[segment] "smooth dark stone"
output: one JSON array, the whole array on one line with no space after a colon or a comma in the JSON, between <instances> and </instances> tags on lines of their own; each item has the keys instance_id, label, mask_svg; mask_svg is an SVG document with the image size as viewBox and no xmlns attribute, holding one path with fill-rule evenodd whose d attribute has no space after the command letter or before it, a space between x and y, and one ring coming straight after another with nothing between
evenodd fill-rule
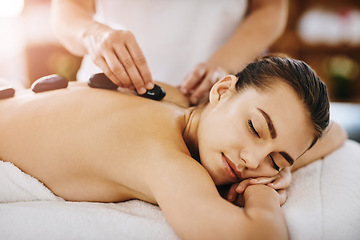
<instances>
[{"instance_id":1,"label":"smooth dark stone","mask_svg":"<svg viewBox=\"0 0 360 240\"><path fill-rule=\"evenodd\" d=\"M15 93L15 89L11 87L0 87L0 99L4 99L13 97Z\"/></svg>"},{"instance_id":2,"label":"smooth dark stone","mask_svg":"<svg viewBox=\"0 0 360 240\"><path fill-rule=\"evenodd\" d=\"M115 90L119 87L111 81L104 73L98 73L91 76L88 81L88 85L93 88L99 88L104 89Z\"/></svg>"},{"instance_id":3,"label":"smooth dark stone","mask_svg":"<svg viewBox=\"0 0 360 240\"><path fill-rule=\"evenodd\" d=\"M68 80L65 78L56 74L52 74L54 75L50 75L42 77L38 79L33 83L31 87L32 91L36 93L53 90L64 88L67 88L68 84Z\"/></svg>"},{"instance_id":4,"label":"smooth dark stone","mask_svg":"<svg viewBox=\"0 0 360 240\"><path fill-rule=\"evenodd\" d=\"M165 97L166 93L163 88L155 84L154 88L150 90L147 90L145 94L140 95L140 96L154 100L160 101L161 100Z\"/></svg>"}]
</instances>

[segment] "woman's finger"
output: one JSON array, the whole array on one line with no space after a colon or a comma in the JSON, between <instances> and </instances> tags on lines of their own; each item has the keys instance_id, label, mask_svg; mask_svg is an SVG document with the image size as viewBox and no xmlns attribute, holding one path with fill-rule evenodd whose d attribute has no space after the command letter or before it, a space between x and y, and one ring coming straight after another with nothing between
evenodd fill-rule
<instances>
[{"instance_id":1,"label":"woman's finger","mask_svg":"<svg viewBox=\"0 0 360 240\"><path fill-rule=\"evenodd\" d=\"M271 183L270 183L267 185L275 189L285 189L289 187L291 183L292 176L291 173L290 168L284 168L279 174L275 180Z\"/></svg>"},{"instance_id":2,"label":"woman's finger","mask_svg":"<svg viewBox=\"0 0 360 240\"><path fill-rule=\"evenodd\" d=\"M229 202L233 202L237 199L238 195L237 191L236 193L236 188L238 185L238 183L233 183L235 184L232 184L229 190L227 195L227 199Z\"/></svg>"},{"instance_id":3,"label":"woman's finger","mask_svg":"<svg viewBox=\"0 0 360 240\"><path fill-rule=\"evenodd\" d=\"M291 182L292 181L286 178L277 178L274 182L267 184L268 186L273 188L276 189L285 189L289 187Z\"/></svg>"},{"instance_id":4,"label":"woman's finger","mask_svg":"<svg viewBox=\"0 0 360 240\"><path fill-rule=\"evenodd\" d=\"M242 181L241 181L238 185L236 189L236 192L240 194L241 194L245 191L246 187L250 185L250 180L252 179L246 179Z\"/></svg>"},{"instance_id":5,"label":"woman's finger","mask_svg":"<svg viewBox=\"0 0 360 240\"><path fill-rule=\"evenodd\" d=\"M254 185L257 184L268 184L273 182L276 178L276 176L272 177L262 177L254 178L250 180L250 184Z\"/></svg>"},{"instance_id":6,"label":"woman's finger","mask_svg":"<svg viewBox=\"0 0 360 240\"><path fill-rule=\"evenodd\" d=\"M287 195L287 191L283 189L284 190L279 190L277 191L279 195L280 205L283 205L286 201L288 196Z\"/></svg>"}]
</instances>

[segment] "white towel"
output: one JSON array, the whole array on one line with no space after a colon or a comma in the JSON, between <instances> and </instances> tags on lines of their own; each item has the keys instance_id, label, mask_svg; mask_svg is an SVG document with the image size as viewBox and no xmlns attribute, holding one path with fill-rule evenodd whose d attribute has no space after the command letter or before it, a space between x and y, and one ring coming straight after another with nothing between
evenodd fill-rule
<instances>
[{"instance_id":1,"label":"white towel","mask_svg":"<svg viewBox=\"0 0 360 240\"><path fill-rule=\"evenodd\" d=\"M288 201L284 204L283 208L292 240L311 240L315 239L334 240L342 239L351 240L356 240L360 239L360 144L349 139L343 146L329 155L323 160L319 160L293 173L293 180L289 190Z\"/></svg>"},{"instance_id":2,"label":"white towel","mask_svg":"<svg viewBox=\"0 0 360 240\"><path fill-rule=\"evenodd\" d=\"M21 239L129 239L179 239L167 222L163 214L157 206L137 200L120 203L106 203L68 202L57 197L39 181L24 173L10 163L0 162L0 202L4 202L0 206L0 239L16 240ZM283 208L289 231L292 240L322 239L326 240L339 239L354 240L360 238L360 144L349 140L342 147L322 160L317 161L293 173L293 181L289 191L289 198Z\"/></svg>"},{"instance_id":3,"label":"white towel","mask_svg":"<svg viewBox=\"0 0 360 240\"><path fill-rule=\"evenodd\" d=\"M61 200L63 199L56 196L47 188L40 182L36 179L27 174L24 173L10 162L6 162L0 161L0 203L9 202L27 201L46 200Z\"/></svg>"},{"instance_id":4,"label":"white towel","mask_svg":"<svg viewBox=\"0 0 360 240\"><path fill-rule=\"evenodd\" d=\"M43 201L21 202L0 204L0 239L13 240L25 239L30 240L48 239L55 240L92 240L140 239L156 239L177 240L179 239L166 221L164 216L158 207L138 200L134 200L121 203L100 203L78 202L54 201Z\"/></svg>"}]
</instances>

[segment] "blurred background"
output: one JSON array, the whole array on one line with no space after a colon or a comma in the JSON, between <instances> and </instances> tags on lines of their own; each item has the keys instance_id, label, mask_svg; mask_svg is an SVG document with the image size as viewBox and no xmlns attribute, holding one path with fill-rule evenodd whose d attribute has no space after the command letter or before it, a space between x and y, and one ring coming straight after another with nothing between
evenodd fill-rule
<instances>
[{"instance_id":1,"label":"blurred background","mask_svg":"<svg viewBox=\"0 0 360 240\"><path fill-rule=\"evenodd\" d=\"M290 0L290 12L288 25L285 33L273 46L269 51L285 53L292 57L303 60L311 65L328 85L332 101L354 103L360 103L360 0ZM39 77L55 73L65 76L70 80L74 80L82 58L73 56L60 45L53 35L50 26L50 10L51 0L0 0L0 28L2 32L0 39L0 78L4 78L12 81L14 85L28 87Z\"/></svg>"},{"instance_id":2,"label":"blurred background","mask_svg":"<svg viewBox=\"0 0 360 240\"><path fill-rule=\"evenodd\" d=\"M50 24L50 12L51 0L0 0L0 27L1 31L0 44L0 78L4 78L11 81L15 86L28 88L37 78L54 73L60 74L70 80L75 80L77 71L80 65L81 59L72 55L59 44L52 32Z\"/></svg>"},{"instance_id":3,"label":"blurred background","mask_svg":"<svg viewBox=\"0 0 360 240\"><path fill-rule=\"evenodd\" d=\"M285 32L281 38L274 44L271 50L286 53L292 57L303 60L313 67L324 82L325 81L329 88L330 96L332 101L341 102L351 102L360 103L360 0L290 0L290 8L288 24Z\"/></svg>"}]
</instances>

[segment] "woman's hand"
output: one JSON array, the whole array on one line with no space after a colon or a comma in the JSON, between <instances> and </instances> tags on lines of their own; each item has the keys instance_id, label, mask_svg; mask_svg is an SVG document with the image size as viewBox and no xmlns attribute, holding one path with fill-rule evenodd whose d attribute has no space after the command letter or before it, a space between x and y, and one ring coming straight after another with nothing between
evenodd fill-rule
<instances>
[{"instance_id":1,"label":"woman's hand","mask_svg":"<svg viewBox=\"0 0 360 240\"><path fill-rule=\"evenodd\" d=\"M118 86L130 89L135 89L140 94L144 94L147 89L152 89L154 85L150 71L146 60L138 44L134 35L130 31L122 30L115 30L99 23L94 23L84 34L84 44L88 53L95 64L101 68L107 77L108 77Z\"/></svg>"},{"instance_id":2,"label":"woman's hand","mask_svg":"<svg viewBox=\"0 0 360 240\"><path fill-rule=\"evenodd\" d=\"M180 87L181 92L189 98L192 105L197 105L202 98L206 96L209 92L212 86L219 80L229 74L225 70L218 66L208 63L200 63L195 67L193 71L188 74L183 81Z\"/></svg>"},{"instance_id":3,"label":"woman's hand","mask_svg":"<svg viewBox=\"0 0 360 240\"><path fill-rule=\"evenodd\" d=\"M243 194L246 188L250 185L256 185L261 184L266 185L274 189L278 192L280 199L280 203L281 205L285 203L287 199L287 195L286 190L290 185L292 177L290 167L286 167L279 172L276 176L272 177L267 177L251 178L245 179L239 183L232 184L228 192L227 196L227 200L239 206L243 206L244 204Z\"/></svg>"}]
</instances>

